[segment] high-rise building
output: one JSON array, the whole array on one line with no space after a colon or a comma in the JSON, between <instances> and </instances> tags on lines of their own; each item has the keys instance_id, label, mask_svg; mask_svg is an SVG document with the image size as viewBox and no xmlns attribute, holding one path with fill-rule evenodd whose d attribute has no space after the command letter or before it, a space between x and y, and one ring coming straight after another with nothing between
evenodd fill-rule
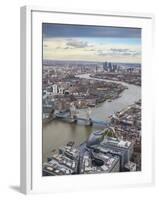
<instances>
[{"instance_id":1,"label":"high-rise building","mask_svg":"<svg viewBox=\"0 0 159 200\"><path fill-rule=\"evenodd\" d=\"M112 71L112 65L110 61L108 64L108 68L111 73Z\"/></svg>"},{"instance_id":2,"label":"high-rise building","mask_svg":"<svg viewBox=\"0 0 159 200\"><path fill-rule=\"evenodd\" d=\"M53 93L53 94L57 94L58 92L58 88L56 84L54 84L52 85Z\"/></svg>"},{"instance_id":3,"label":"high-rise building","mask_svg":"<svg viewBox=\"0 0 159 200\"><path fill-rule=\"evenodd\" d=\"M100 145L99 149L104 151L105 148L106 152L109 151L114 155L118 155L120 158L121 172L124 168L125 164L129 162L132 156L133 152L133 143L132 143L129 141L118 140L117 138L107 137L100 143Z\"/></svg>"},{"instance_id":4,"label":"high-rise building","mask_svg":"<svg viewBox=\"0 0 159 200\"><path fill-rule=\"evenodd\" d=\"M105 62L103 64L103 69L106 71L108 71L108 64L109 63Z\"/></svg>"},{"instance_id":5,"label":"high-rise building","mask_svg":"<svg viewBox=\"0 0 159 200\"><path fill-rule=\"evenodd\" d=\"M117 64L113 64L113 72L116 72L117 70Z\"/></svg>"},{"instance_id":6,"label":"high-rise building","mask_svg":"<svg viewBox=\"0 0 159 200\"><path fill-rule=\"evenodd\" d=\"M129 162L132 156L133 152L133 143L129 141L119 140L118 138L110 137L104 137L104 132L102 131L95 131L97 132L93 132L89 137L87 141L87 148L93 149L98 152L106 154L107 153L109 153L120 158L120 170L123 171L125 166L125 164Z\"/></svg>"}]
</instances>

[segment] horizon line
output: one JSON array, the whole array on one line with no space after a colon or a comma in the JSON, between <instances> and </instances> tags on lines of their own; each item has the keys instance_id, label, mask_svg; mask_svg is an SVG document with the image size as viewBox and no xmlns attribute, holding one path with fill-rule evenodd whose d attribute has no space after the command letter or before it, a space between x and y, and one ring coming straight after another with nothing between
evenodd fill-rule
<instances>
[{"instance_id":1,"label":"horizon line","mask_svg":"<svg viewBox=\"0 0 159 200\"><path fill-rule=\"evenodd\" d=\"M118 62L110 61L104 60L106 61L101 61L87 60L67 60L59 59L61 60L55 59L42 59L42 61L47 61L45 60L50 61L62 61L62 62L66 61L70 62L68 61L75 62L79 61L84 62L93 62L102 63L106 62L111 63L116 63L131 64L140 64L140 65L143 63L139 62Z\"/></svg>"}]
</instances>

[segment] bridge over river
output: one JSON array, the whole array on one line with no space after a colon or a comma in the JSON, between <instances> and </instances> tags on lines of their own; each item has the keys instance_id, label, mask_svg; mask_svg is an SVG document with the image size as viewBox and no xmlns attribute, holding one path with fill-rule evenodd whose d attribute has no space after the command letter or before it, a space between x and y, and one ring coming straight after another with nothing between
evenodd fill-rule
<instances>
[{"instance_id":1,"label":"bridge over river","mask_svg":"<svg viewBox=\"0 0 159 200\"><path fill-rule=\"evenodd\" d=\"M64 120L65 122L74 123L78 123L80 121L84 122L84 125L91 125L89 126L97 125L107 127L111 124L110 123L109 121L105 121L97 120L98 119L94 120L90 118L86 118L75 116L71 117L71 115L69 116L65 116L57 114L56 115L56 119L60 120Z\"/></svg>"}]
</instances>

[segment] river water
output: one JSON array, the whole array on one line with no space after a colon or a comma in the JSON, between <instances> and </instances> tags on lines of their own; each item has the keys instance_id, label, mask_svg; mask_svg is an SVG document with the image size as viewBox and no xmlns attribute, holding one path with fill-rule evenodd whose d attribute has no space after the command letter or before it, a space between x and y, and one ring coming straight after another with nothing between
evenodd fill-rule
<instances>
[{"instance_id":1,"label":"river water","mask_svg":"<svg viewBox=\"0 0 159 200\"><path fill-rule=\"evenodd\" d=\"M72 124L60 121L54 120L52 122L43 125L43 161L46 161L47 158L53 149L57 149L62 146L66 145L69 141L73 141L78 145L85 141L88 137L89 135L92 131L101 129L104 127L94 126L93 127L87 126L83 125L85 124L80 123L76 124L72 123ZM93 119L102 120L106 120L108 117L116 112L121 110L132 104L136 101L138 101L141 97L141 87L130 84L125 83L123 82L104 80L105 79L92 78L87 74L81 74L83 75L78 75L77 77L90 79L103 81L121 83L129 89L124 90L120 95L120 97L110 102L106 101L102 103L97 105L96 107L92 108L91 118ZM79 116L84 117L86 116L86 109L85 111L84 109L79 111Z\"/></svg>"}]
</instances>

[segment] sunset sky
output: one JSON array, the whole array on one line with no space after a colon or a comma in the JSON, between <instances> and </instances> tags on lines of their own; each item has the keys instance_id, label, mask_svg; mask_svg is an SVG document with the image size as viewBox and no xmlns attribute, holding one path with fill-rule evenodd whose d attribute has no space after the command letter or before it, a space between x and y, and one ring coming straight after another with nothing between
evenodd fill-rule
<instances>
[{"instance_id":1,"label":"sunset sky","mask_svg":"<svg viewBox=\"0 0 159 200\"><path fill-rule=\"evenodd\" d=\"M93 26L71 25L53 24L49 24L43 23L43 59L56 60L65 60L100 61L116 62L137 63L141 63L141 29L135 28L130 28L108 27Z\"/></svg>"}]
</instances>

